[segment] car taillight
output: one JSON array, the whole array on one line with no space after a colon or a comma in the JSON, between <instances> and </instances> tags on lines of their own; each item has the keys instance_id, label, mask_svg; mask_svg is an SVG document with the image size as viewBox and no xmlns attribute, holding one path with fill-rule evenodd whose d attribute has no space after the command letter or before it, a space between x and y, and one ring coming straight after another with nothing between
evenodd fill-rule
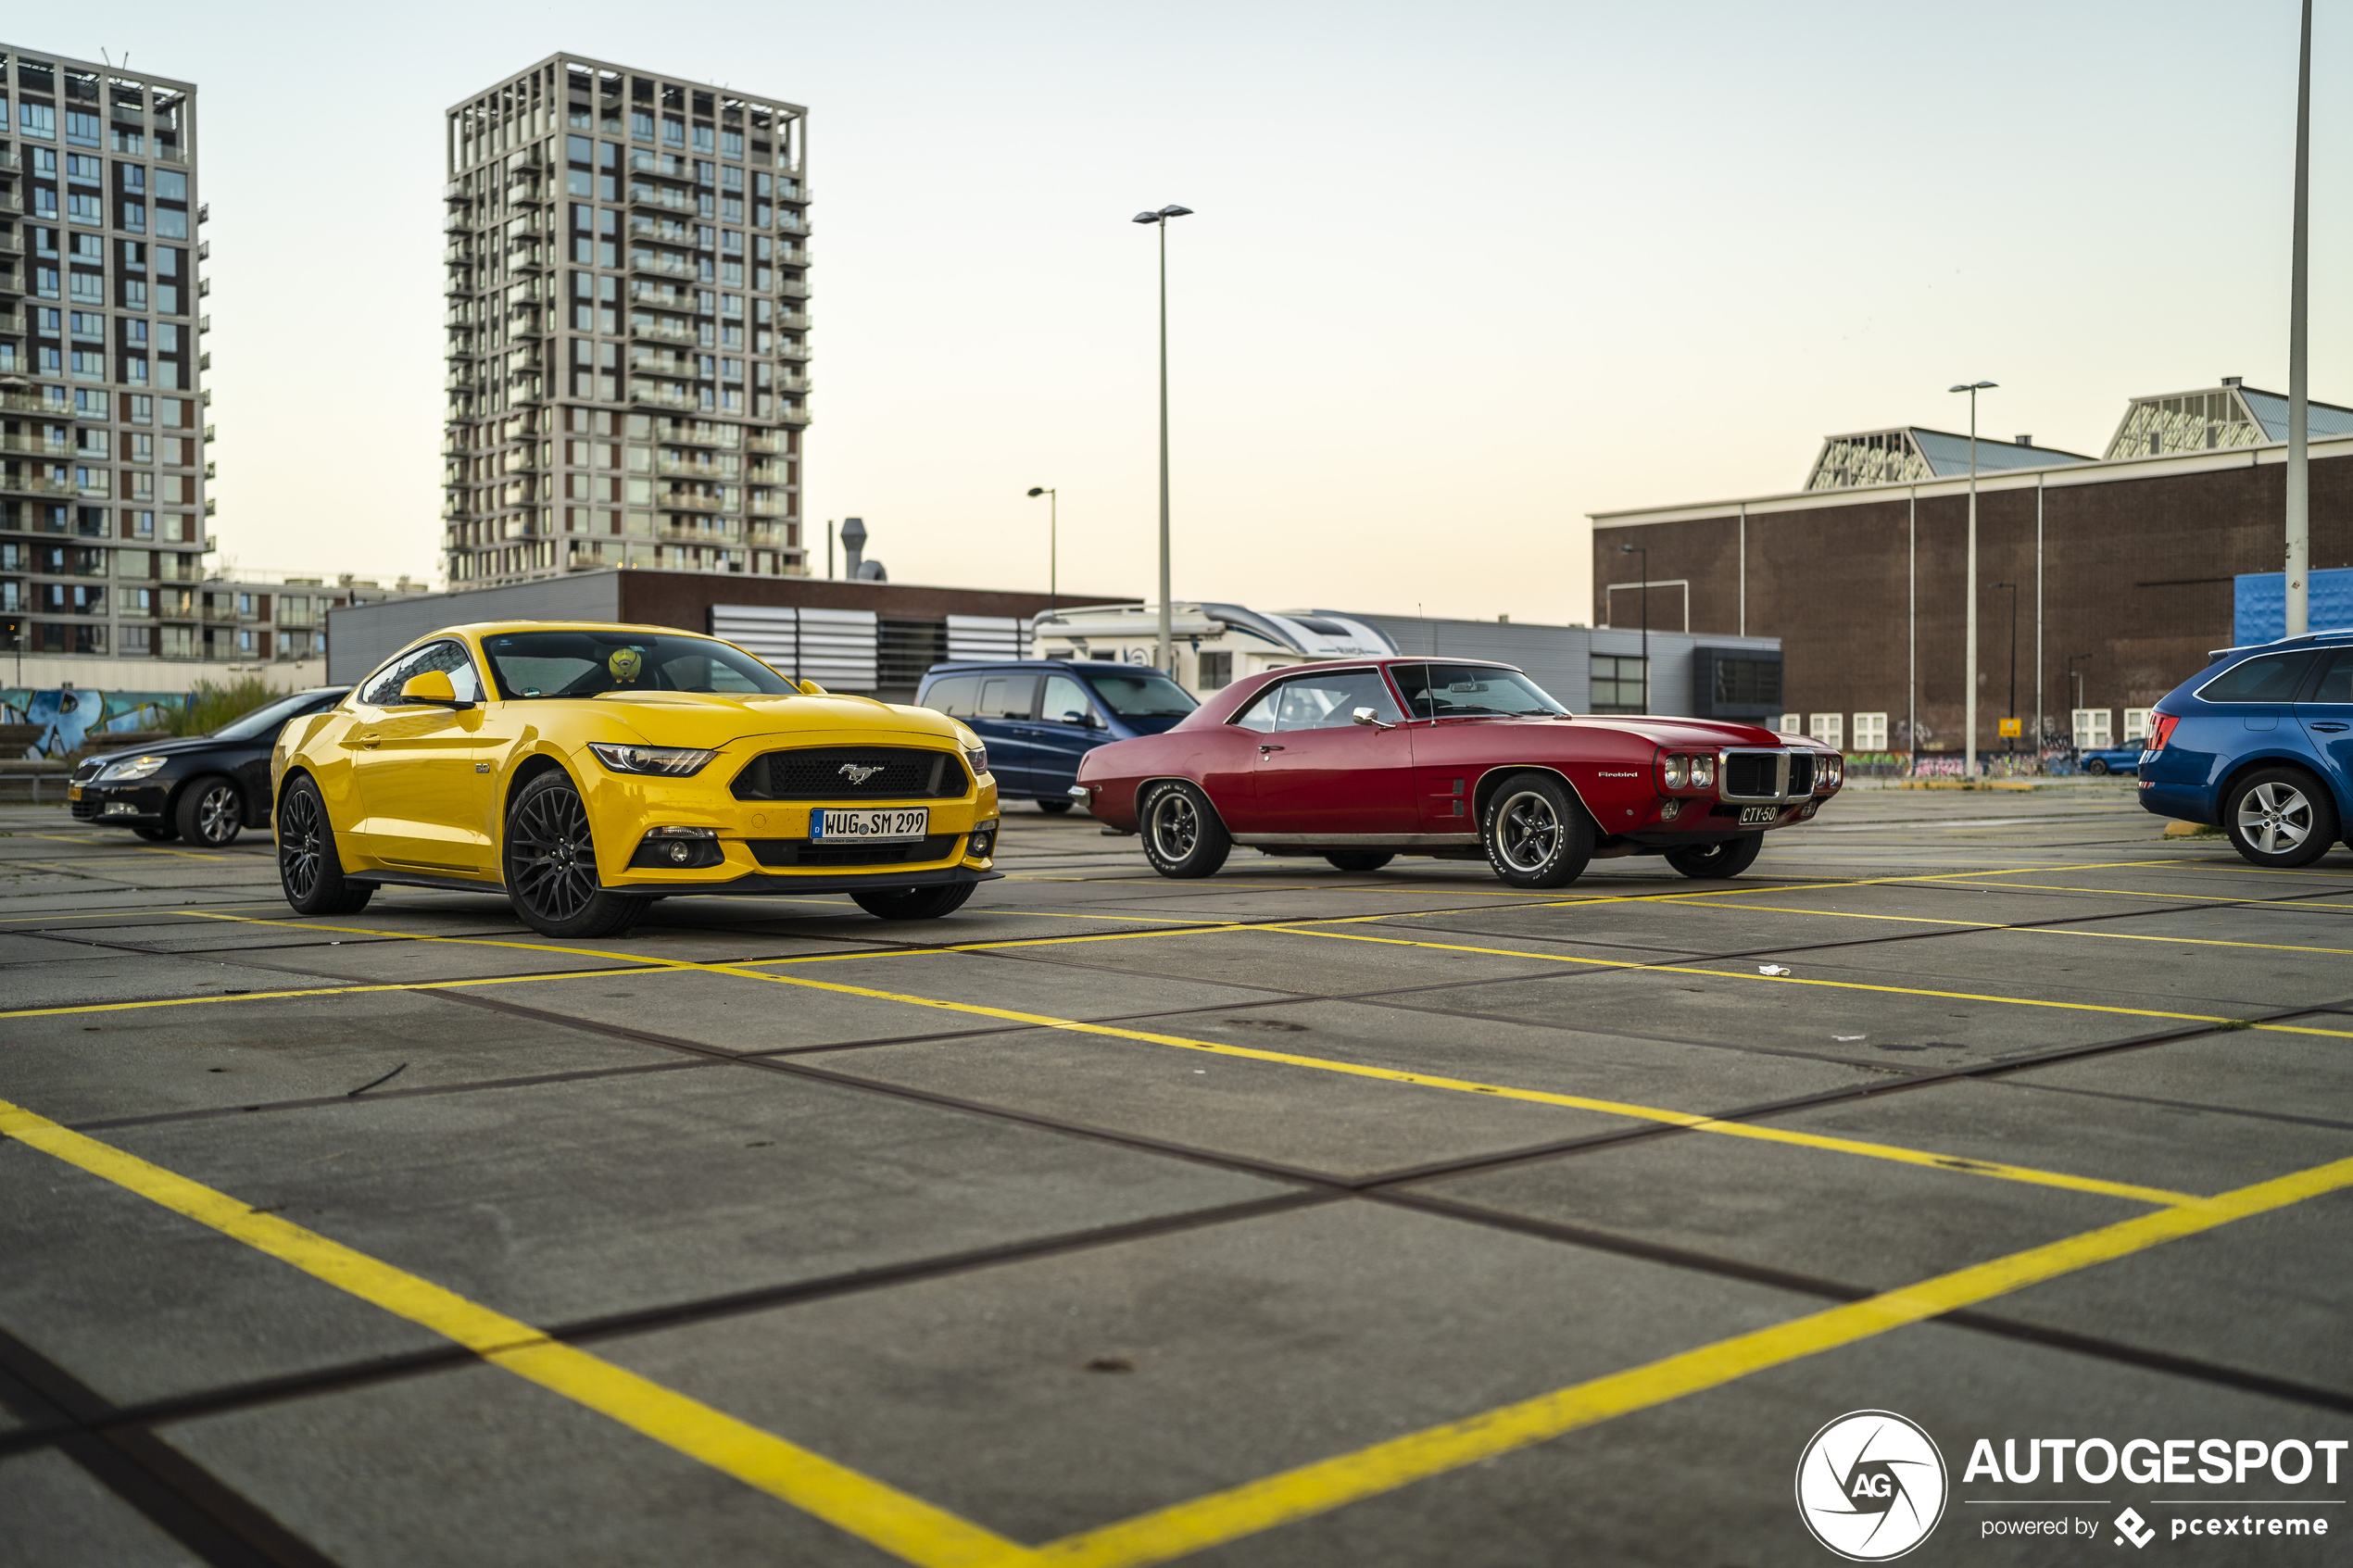
<instances>
[{"instance_id":1,"label":"car taillight","mask_svg":"<svg viewBox=\"0 0 2353 1568\"><path fill-rule=\"evenodd\" d=\"M2161 713L2152 714L2152 729L2145 743L2145 750L2158 751L2164 749L2172 732L2178 723L2180 716Z\"/></svg>"}]
</instances>

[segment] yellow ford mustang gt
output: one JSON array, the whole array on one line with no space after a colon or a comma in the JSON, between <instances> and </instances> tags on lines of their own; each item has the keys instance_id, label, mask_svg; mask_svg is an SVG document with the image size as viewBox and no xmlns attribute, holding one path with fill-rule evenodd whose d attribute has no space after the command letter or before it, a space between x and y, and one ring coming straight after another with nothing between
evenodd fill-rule
<instances>
[{"instance_id":1,"label":"yellow ford mustang gt","mask_svg":"<svg viewBox=\"0 0 2353 1568\"><path fill-rule=\"evenodd\" d=\"M282 888L295 910L310 915L356 913L381 883L504 890L525 923L554 937L599 937L625 931L654 898L686 894L799 894L848 891L866 911L889 920L939 917L959 909L989 870L998 821L996 788L980 739L945 714L798 685L734 645L662 627L521 621L453 627L417 641L364 679L335 708L285 725L271 759Z\"/></svg>"}]
</instances>

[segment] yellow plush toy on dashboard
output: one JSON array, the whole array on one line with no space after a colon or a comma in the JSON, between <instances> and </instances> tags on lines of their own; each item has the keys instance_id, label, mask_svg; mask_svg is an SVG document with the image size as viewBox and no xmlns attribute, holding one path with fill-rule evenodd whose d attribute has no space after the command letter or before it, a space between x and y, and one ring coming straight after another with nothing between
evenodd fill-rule
<instances>
[{"instance_id":1,"label":"yellow plush toy on dashboard","mask_svg":"<svg viewBox=\"0 0 2353 1568\"><path fill-rule=\"evenodd\" d=\"M643 654L636 648L623 646L613 651L608 660L608 667L615 681L622 684L632 684L636 680L642 669Z\"/></svg>"}]
</instances>

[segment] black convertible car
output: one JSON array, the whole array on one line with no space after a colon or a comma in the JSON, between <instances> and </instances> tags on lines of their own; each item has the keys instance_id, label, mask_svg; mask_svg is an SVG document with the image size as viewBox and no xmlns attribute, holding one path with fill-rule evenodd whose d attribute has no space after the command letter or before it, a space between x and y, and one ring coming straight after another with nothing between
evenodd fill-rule
<instances>
[{"instance_id":1,"label":"black convertible car","mask_svg":"<svg viewBox=\"0 0 2353 1568\"><path fill-rule=\"evenodd\" d=\"M122 826L150 840L183 839L216 848L234 842L245 826L267 827L271 817L270 761L276 739L284 722L333 707L350 688L336 685L296 692L254 709L210 734L87 759L73 772L68 795L73 817L101 825Z\"/></svg>"}]
</instances>

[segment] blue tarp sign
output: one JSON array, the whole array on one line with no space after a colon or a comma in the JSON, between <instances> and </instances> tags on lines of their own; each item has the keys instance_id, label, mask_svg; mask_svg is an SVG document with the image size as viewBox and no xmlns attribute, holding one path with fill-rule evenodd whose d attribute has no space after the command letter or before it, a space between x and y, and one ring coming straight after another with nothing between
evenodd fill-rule
<instances>
[{"instance_id":1,"label":"blue tarp sign","mask_svg":"<svg viewBox=\"0 0 2353 1568\"><path fill-rule=\"evenodd\" d=\"M2284 572L2239 574L2235 579L2233 646L2245 646L2276 640L2285 635ZM2316 571L2310 573L2308 625L2311 631L2353 629L2353 567Z\"/></svg>"}]
</instances>

